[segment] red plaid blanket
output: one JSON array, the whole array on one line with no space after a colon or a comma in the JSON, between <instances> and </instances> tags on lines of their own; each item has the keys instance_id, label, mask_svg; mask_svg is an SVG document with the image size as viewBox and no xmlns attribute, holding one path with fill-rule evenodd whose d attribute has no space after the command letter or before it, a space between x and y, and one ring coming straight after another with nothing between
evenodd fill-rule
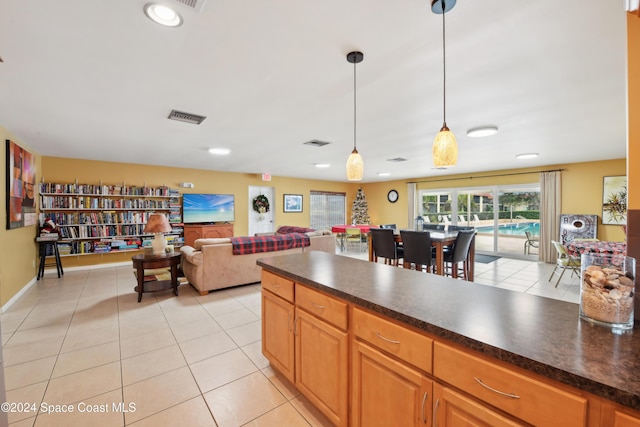
<instances>
[{"instance_id":1,"label":"red plaid blanket","mask_svg":"<svg viewBox=\"0 0 640 427\"><path fill-rule=\"evenodd\" d=\"M291 233L289 234L278 234L271 236L261 236L235 237L231 238L234 255L239 255L266 252L277 251L301 247L310 246L310 240L307 235L300 233Z\"/></svg>"}]
</instances>

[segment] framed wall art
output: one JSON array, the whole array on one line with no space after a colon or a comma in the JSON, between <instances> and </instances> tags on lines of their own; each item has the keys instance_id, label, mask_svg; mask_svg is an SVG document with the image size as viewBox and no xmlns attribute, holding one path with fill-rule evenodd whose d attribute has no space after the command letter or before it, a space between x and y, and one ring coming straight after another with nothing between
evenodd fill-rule
<instances>
[{"instance_id":1,"label":"framed wall art","mask_svg":"<svg viewBox=\"0 0 640 427\"><path fill-rule=\"evenodd\" d=\"M603 188L603 207L602 222L603 224L626 225L627 209L627 176L610 176L604 177Z\"/></svg>"},{"instance_id":2,"label":"framed wall art","mask_svg":"<svg viewBox=\"0 0 640 427\"><path fill-rule=\"evenodd\" d=\"M288 194L284 194L284 202L283 204L284 208L284 212L303 212L303 196L301 195Z\"/></svg>"},{"instance_id":3,"label":"framed wall art","mask_svg":"<svg viewBox=\"0 0 640 427\"><path fill-rule=\"evenodd\" d=\"M12 229L37 224L37 218L35 198L36 192L36 157L12 141L6 139L6 185L7 229Z\"/></svg>"}]
</instances>

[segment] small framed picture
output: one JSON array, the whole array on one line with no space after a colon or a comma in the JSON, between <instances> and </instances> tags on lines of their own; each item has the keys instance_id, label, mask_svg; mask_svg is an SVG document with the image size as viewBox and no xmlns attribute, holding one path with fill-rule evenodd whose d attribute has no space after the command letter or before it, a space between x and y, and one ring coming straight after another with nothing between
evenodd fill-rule
<instances>
[{"instance_id":1,"label":"small framed picture","mask_svg":"<svg viewBox=\"0 0 640 427\"><path fill-rule=\"evenodd\" d=\"M288 194L284 194L284 202L283 204L284 208L284 212L303 212L303 195Z\"/></svg>"}]
</instances>

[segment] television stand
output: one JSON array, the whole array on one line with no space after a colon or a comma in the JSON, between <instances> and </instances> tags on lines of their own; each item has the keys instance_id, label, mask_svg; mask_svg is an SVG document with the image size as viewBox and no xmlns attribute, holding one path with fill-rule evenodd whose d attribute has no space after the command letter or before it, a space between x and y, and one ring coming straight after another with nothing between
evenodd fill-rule
<instances>
[{"instance_id":1,"label":"television stand","mask_svg":"<svg viewBox=\"0 0 640 427\"><path fill-rule=\"evenodd\" d=\"M184 230L184 235L185 245L191 246L193 247L196 239L205 238L220 238L233 237L234 235L233 224L226 224L220 223L218 224L185 224L183 228Z\"/></svg>"}]
</instances>

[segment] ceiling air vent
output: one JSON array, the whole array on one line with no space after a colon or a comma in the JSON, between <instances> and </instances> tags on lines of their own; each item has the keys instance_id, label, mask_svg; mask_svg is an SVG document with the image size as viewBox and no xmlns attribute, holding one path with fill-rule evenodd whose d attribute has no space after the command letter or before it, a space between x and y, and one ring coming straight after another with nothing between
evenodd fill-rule
<instances>
[{"instance_id":1,"label":"ceiling air vent","mask_svg":"<svg viewBox=\"0 0 640 427\"><path fill-rule=\"evenodd\" d=\"M309 145L317 147L322 147L330 144L330 142L322 141L316 139L304 142L305 145Z\"/></svg>"},{"instance_id":2,"label":"ceiling air vent","mask_svg":"<svg viewBox=\"0 0 640 427\"><path fill-rule=\"evenodd\" d=\"M202 9L205 2L205 0L175 0L176 2L193 9L197 12L199 13Z\"/></svg>"},{"instance_id":3,"label":"ceiling air vent","mask_svg":"<svg viewBox=\"0 0 640 427\"><path fill-rule=\"evenodd\" d=\"M182 112L176 110L172 110L168 117L168 119L180 121L188 123L197 124L201 124L203 120L205 120L207 116L203 116Z\"/></svg>"},{"instance_id":4,"label":"ceiling air vent","mask_svg":"<svg viewBox=\"0 0 640 427\"><path fill-rule=\"evenodd\" d=\"M400 157L396 157L396 158L387 159L387 161L392 162L403 162L408 160L408 159Z\"/></svg>"}]
</instances>

